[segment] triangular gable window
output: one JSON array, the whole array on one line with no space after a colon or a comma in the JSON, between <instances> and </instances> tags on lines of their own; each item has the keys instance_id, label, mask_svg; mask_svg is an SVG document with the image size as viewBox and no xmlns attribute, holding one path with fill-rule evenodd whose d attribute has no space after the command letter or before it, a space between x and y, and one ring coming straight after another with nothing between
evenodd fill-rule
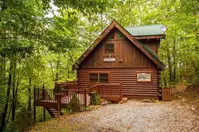
<instances>
[{"instance_id":1,"label":"triangular gable window","mask_svg":"<svg viewBox=\"0 0 199 132\"><path fill-rule=\"evenodd\" d=\"M117 39L122 39L126 37L120 32L117 32Z\"/></svg>"},{"instance_id":2,"label":"triangular gable window","mask_svg":"<svg viewBox=\"0 0 199 132\"><path fill-rule=\"evenodd\" d=\"M108 40L113 40L114 38L114 34L113 33L109 35Z\"/></svg>"}]
</instances>

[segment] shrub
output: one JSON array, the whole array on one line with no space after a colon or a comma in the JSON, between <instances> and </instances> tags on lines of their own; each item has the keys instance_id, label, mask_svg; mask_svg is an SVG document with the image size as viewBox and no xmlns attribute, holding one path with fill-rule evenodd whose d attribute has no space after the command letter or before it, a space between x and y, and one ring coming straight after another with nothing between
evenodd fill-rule
<instances>
[{"instance_id":1,"label":"shrub","mask_svg":"<svg viewBox=\"0 0 199 132\"><path fill-rule=\"evenodd\" d=\"M79 99L77 98L77 94L75 93L72 94L72 99L70 101L68 105L69 109L73 112L79 112L81 107Z\"/></svg>"},{"instance_id":2,"label":"shrub","mask_svg":"<svg viewBox=\"0 0 199 132\"><path fill-rule=\"evenodd\" d=\"M14 121L7 125L7 129L6 127L5 132L21 132L26 130L35 122L33 122L31 113L24 108L21 108L18 113L17 112L16 119Z\"/></svg>"},{"instance_id":3,"label":"shrub","mask_svg":"<svg viewBox=\"0 0 199 132\"><path fill-rule=\"evenodd\" d=\"M90 98L90 100L91 104L96 105L100 105L101 104L101 100L99 95L97 93L93 92Z\"/></svg>"},{"instance_id":4,"label":"shrub","mask_svg":"<svg viewBox=\"0 0 199 132\"><path fill-rule=\"evenodd\" d=\"M101 104L101 100L99 95L97 93L95 101L95 105L100 105Z\"/></svg>"}]
</instances>

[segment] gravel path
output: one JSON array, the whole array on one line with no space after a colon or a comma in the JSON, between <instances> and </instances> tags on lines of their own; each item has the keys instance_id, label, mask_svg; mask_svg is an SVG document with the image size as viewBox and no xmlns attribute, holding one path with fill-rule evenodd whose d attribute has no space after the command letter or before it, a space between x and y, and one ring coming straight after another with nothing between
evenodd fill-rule
<instances>
[{"instance_id":1,"label":"gravel path","mask_svg":"<svg viewBox=\"0 0 199 132\"><path fill-rule=\"evenodd\" d=\"M78 123L82 123L88 124L86 128L80 131L109 131L132 132L199 132L199 117L197 113L193 111L191 106L187 105L183 105L179 102L175 101L167 102L151 103L147 103L136 101L129 101L124 104L113 104L106 106L87 112L80 113L75 115L70 119L71 123L74 122Z\"/></svg>"}]
</instances>

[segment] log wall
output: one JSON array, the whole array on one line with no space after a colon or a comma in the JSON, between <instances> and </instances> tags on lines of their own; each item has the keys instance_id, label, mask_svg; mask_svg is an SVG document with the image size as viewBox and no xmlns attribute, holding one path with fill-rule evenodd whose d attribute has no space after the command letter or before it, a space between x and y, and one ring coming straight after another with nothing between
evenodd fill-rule
<instances>
[{"instance_id":1,"label":"log wall","mask_svg":"<svg viewBox=\"0 0 199 132\"><path fill-rule=\"evenodd\" d=\"M129 97L132 98L153 98L157 99L159 98L158 89L159 91L158 80L158 76L159 76L158 72L156 68L131 68L127 69L115 68L97 69L91 68L89 69L82 69L78 70L77 74L78 80L78 88L80 89L84 89L89 87L90 84L91 86L89 79L89 73L93 71L96 72L102 72L109 73L109 82L112 83L117 83L122 82L122 92L123 96ZM151 82L138 82L137 79L137 73L150 73L152 74L152 78Z\"/></svg>"}]
</instances>

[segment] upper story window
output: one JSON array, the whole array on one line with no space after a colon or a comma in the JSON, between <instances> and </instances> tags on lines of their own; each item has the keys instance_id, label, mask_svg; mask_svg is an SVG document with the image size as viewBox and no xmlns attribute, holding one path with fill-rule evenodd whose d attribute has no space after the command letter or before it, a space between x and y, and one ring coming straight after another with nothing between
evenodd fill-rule
<instances>
[{"instance_id":1,"label":"upper story window","mask_svg":"<svg viewBox=\"0 0 199 132\"><path fill-rule=\"evenodd\" d=\"M105 53L114 53L114 44L113 43L111 44L105 44Z\"/></svg>"},{"instance_id":2,"label":"upper story window","mask_svg":"<svg viewBox=\"0 0 199 132\"><path fill-rule=\"evenodd\" d=\"M108 40L113 40L114 38L114 33L113 33L109 35Z\"/></svg>"},{"instance_id":3,"label":"upper story window","mask_svg":"<svg viewBox=\"0 0 199 132\"><path fill-rule=\"evenodd\" d=\"M124 39L125 37L124 36L121 32L117 32L117 39Z\"/></svg>"}]
</instances>

